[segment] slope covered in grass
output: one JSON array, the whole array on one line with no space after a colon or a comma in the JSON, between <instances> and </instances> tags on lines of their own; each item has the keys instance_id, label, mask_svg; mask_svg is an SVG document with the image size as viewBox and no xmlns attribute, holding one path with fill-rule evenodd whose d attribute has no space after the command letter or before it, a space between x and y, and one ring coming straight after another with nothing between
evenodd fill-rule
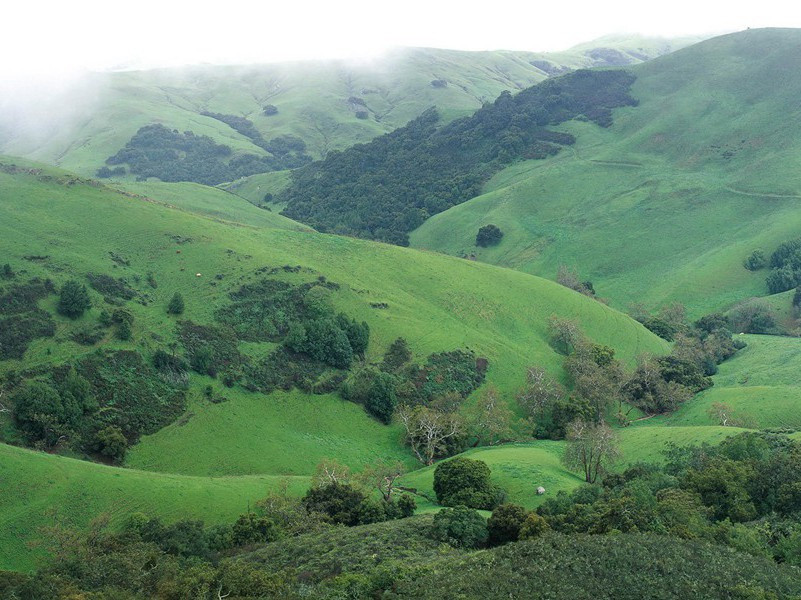
<instances>
[{"instance_id":1,"label":"slope covered in grass","mask_svg":"<svg viewBox=\"0 0 801 600\"><path fill-rule=\"evenodd\" d=\"M57 296L48 296L37 304L52 317L56 335L34 340L21 358L0 362L2 376L75 360L100 348L139 351L146 361L176 340L176 318L165 311L173 292L181 291L186 303L183 319L212 324L216 308L229 302L228 292L260 277L260 269L274 269L286 282L302 282L322 276L340 285L330 296L336 308L371 326L366 361L377 362L394 339L405 336L417 361L432 353L467 347L490 361L486 378L509 399L523 382L525 366L539 364L560 376L562 359L546 341L546 321L553 314L576 319L592 340L615 347L619 357L630 364L640 352L665 352L668 346L627 316L554 283L518 272L436 254L295 229L282 219L276 227L241 224L249 205L210 211L205 194L226 194L185 186L135 189L153 197L124 193L59 170L21 165L3 158L0 181L4 194L0 222L0 254L12 267L19 282L35 277L52 279L57 288L71 277L85 282L89 271L122 278L137 295L124 305L134 317L132 340L122 341L109 332L90 347L73 341L73 333L97 323L101 310L113 310L94 289L89 292L94 306L75 321L56 314ZM13 532L2 541L5 565L29 565L23 544L43 521L42 507L55 506L79 525L101 511L153 510L167 518L196 515L212 521L231 516L248 500L263 494L268 483L284 475L310 475L323 457L339 460L358 470L378 458L410 462L397 430L368 417L362 408L331 395L307 395L297 391L265 395L225 386L206 377L191 375L186 412L171 425L140 440L131 450L128 465L165 474L116 469L4 447L0 462L3 485L3 531ZM240 347L255 356L267 356L275 344L243 342ZM11 436L8 413L0 413L0 433L6 441L20 442ZM249 475L243 478L217 479L210 476ZM174 477L175 473L207 477Z\"/></svg>"},{"instance_id":2,"label":"slope covered in grass","mask_svg":"<svg viewBox=\"0 0 801 600\"><path fill-rule=\"evenodd\" d=\"M718 425L726 418L728 424L738 424L758 428L780 428L801 429L801 380L798 375L798 366L801 360L801 339L786 337L748 335L743 337L749 345L730 360L721 364L719 373L713 377L715 385L681 407L672 415L652 419L647 422L652 425L689 426Z\"/></svg>"},{"instance_id":3,"label":"slope covered in grass","mask_svg":"<svg viewBox=\"0 0 801 600\"><path fill-rule=\"evenodd\" d=\"M289 478L262 476L205 478L153 473L112 467L41 453L0 444L0 569L28 569L34 566L35 553L26 548L26 544L40 538L38 528L58 523L81 527L105 512L110 516L112 526L134 512L141 512L170 521L181 519L201 519L209 524L233 521L257 500L286 481L292 493L301 493L308 484L308 477Z\"/></svg>"},{"instance_id":4,"label":"slope covered in grass","mask_svg":"<svg viewBox=\"0 0 801 600\"><path fill-rule=\"evenodd\" d=\"M8 105L4 111L9 123L1 123L8 132L0 142L0 151L39 160L89 175L125 145L141 126L159 122L172 129L208 136L238 152L265 155L253 142L224 123L202 112L232 115L249 119L267 140L290 133L303 139L315 158L387 132L411 120L435 104L450 118L470 113L505 90L520 90L562 69L605 64L626 64L649 59L690 43L691 39L616 38L555 54L516 52L468 52L432 49L401 49L369 61L317 61L246 66L209 66L93 74L78 81L62 95L39 103L30 99L25 106ZM264 115L266 105L276 106L277 114ZM600 48L609 51L596 57L591 53ZM57 103L58 111L47 104Z\"/></svg>"},{"instance_id":5,"label":"slope covered in grass","mask_svg":"<svg viewBox=\"0 0 801 600\"><path fill-rule=\"evenodd\" d=\"M686 303L693 316L724 308L743 298L766 294L765 271L751 272L742 267L743 259L757 247L770 252L781 242L796 237L801 230L801 196L798 97L801 92L801 75L786 66L801 58L801 31L771 29L746 31L709 40L628 70L637 77L631 92L640 105L615 110L613 125L605 130L582 123L569 123L563 128L578 138L571 150L542 161L527 161L507 168L490 181L482 195L432 218L411 234L411 245L461 255L475 255L478 259L553 278L561 264L577 269L583 279L592 280L599 293L621 309L634 300L653 306L676 300ZM499 246L483 249L475 247L476 230L494 222L505 234Z\"/></svg>"}]
</instances>

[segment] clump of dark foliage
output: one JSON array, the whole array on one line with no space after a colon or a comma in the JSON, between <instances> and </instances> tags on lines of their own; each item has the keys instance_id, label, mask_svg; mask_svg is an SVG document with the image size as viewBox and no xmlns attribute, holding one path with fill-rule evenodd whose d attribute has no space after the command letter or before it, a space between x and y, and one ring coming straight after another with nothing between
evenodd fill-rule
<instances>
[{"instance_id":1,"label":"clump of dark foliage","mask_svg":"<svg viewBox=\"0 0 801 600\"><path fill-rule=\"evenodd\" d=\"M766 279L766 284L770 293L774 294L790 290L801 284L801 238L782 243L772 254L769 263L771 270Z\"/></svg>"},{"instance_id":2,"label":"clump of dark foliage","mask_svg":"<svg viewBox=\"0 0 801 600\"><path fill-rule=\"evenodd\" d=\"M37 338L52 337L55 333L55 325L50 314L37 306L38 301L56 292L52 281L35 278L23 283L14 283L0 289L0 360L13 359L21 359L32 341ZM3 279L13 279L12 275Z\"/></svg>"},{"instance_id":3,"label":"clump of dark foliage","mask_svg":"<svg viewBox=\"0 0 801 600\"><path fill-rule=\"evenodd\" d=\"M478 231L476 238L476 245L482 247L486 247L499 244L503 236L503 232L495 224L489 224L481 227Z\"/></svg>"},{"instance_id":4,"label":"clump of dark foliage","mask_svg":"<svg viewBox=\"0 0 801 600\"><path fill-rule=\"evenodd\" d=\"M108 166L127 164L131 173L142 179L153 177L169 182L192 181L208 185L213 185L254 174L297 167L309 162L310 158L299 149L297 138L277 138L264 144L272 148L273 156L259 156L252 154L234 155L229 146L218 144L208 136L196 135L190 131L182 133L159 124L141 127L122 150L105 160ZM244 127L243 122L231 120L239 127ZM97 175L106 176L105 170Z\"/></svg>"},{"instance_id":5,"label":"clump of dark foliage","mask_svg":"<svg viewBox=\"0 0 801 600\"><path fill-rule=\"evenodd\" d=\"M50 369L37 377L11 381L10 396L14 421L28 443L38 448L70 447L76 450L104 455L113 460L121 461L129 444L137 441L140 436L153 433L177 418L185 408L185 394L182 388L167 382L157 376L157 371L135 351L105 351L99 350L81 359L73 365L64 365Z\"/></svg>"},{"instance_id":6,"label":"clump of dark foliage","mask_svg":"<svg viewBox=\"0 0 801 600\"><path fill-rule=\"evenodd\" d=\"M612 108L636 104L628 92L635 76L623 71L590 71L582 70L538 84L513 96L507 92L469 117L439 127L439 114L432 108L406 126L366 144L357 145L341 152L331 152L326 159L293 171L291 185L277 199L288 204L284 214L321 230L408 245L408 234L431 216L478 195L482 185L491 175L518 158L544 158L557 152L562 146L574 143L572 135L554 132L546 127L577 118L587 119L605 127L612 123Z\"/></svg>"}]
</instances>

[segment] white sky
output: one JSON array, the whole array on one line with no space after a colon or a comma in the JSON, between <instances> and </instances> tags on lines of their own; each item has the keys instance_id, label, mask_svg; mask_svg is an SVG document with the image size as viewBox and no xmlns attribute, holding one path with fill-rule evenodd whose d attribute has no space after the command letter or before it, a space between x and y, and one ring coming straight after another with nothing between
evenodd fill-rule
<instances>
[{"instance_id":1,"label":"white sky","mask_svg":"<svg viewBox=\"0 0 801 600\"><path fill-rule=\"evenodd\" d=\"M132 65L143 67L211 62L224 63L261 62L295 59L371 56L391 46L428 46L471 50L494 49L553 51L611 33L635 33L664 36L723 32L763 26L801 27L801 2L717 0L638 0L555 1L533 0L446 1L428 0L330 0L326 2L297 0L228 0L210 3L202 0L139 0L116 2L109 0L11 0L2 7L3 28L0 32L0 77L7 80L44 74L57 75L80 69L105 69Z\"/></svg>"}]
</instances>

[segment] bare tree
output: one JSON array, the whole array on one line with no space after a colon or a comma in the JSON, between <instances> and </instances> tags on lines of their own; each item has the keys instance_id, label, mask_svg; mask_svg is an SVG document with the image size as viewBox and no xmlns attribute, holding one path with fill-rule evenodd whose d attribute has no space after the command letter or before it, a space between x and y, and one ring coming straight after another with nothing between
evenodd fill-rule
<instances>
[{"instance_id":1,"label":"bare tree","mask_svg":"<svg viewBox=\"0 0 801 600\"><path fill-rule=\"evenodd\" d=\"M0 390L0 413L7 413L11 410L7 408L2 401L2 399L4 392Z\"/></svg>"},{"instance_id":2,"label":"bare tree","mask_svg":"<svg viewBox=\"0 0 801 600\"><path fill-rule=\"evenodd\" d=\"M526 383L523 389L518 393L517 400L518 404L525 412L527 416L533 418L540 414L556 401L565 395L565 389L540 366L532 366L526 370Z\"/></svg>"},{"instance_id":3,"label":"bare tree","mask_svg":"<svg viewBox=\"0 0 801 600\"><path fill-rule=\"evenodd\" d=\"M614 431L605 423L595 423L581 420L577 420L569 425L567 431L567 444L564 456L564 462L568 468L583 471L586 483L595 483L600 475L608 465L614 462L619 456L617 437Z\"/></svg>"},{"instance_id":4,"label":"bare tree","mask_svg":"<svg viewBox=\"0 0 801 600\"><path fill-rule=\"evenodd\" d=\"M507 405L500 397L498 390L490 384L483 393L474 411L471 426L472 432L477 438L476 445L483 443L487 445L494 445L503 441L508 441L514 437L513 426L513 414Z\"/></svg>"},{"instance_id":5,"label":"bare tree","mask_svg":"<svg viewBox=\"0 0 801 600\"><path fill-rule=\"evenodd\" d=\"M456 437L463 432L462 421L456 413L446 413L423 406L412 407L404 406L397 411L398 420L403 424L406 435L406 440L417 458L426 465L431 465L438 453L444 449L447 441Z\"/></svg>"},{"instance_id":6,"label":"bare tree","mask_svg":"<svg viewBox=\"0 0 801 600\"><path fill-rule=\"evenodd\" d=\"M386 502L390 502L393 494L396 488L395 484L397 480L404 472L404 467L402 463L398 461L390 463L383 461L380 461L368 466L358 475L358 479L363 485L369 489L377 489L380 493Z\"/></svg>"},{"instance_id":7,"label":"bare tree","mask_svg":"<svg viewBox=\"0 0 801 600\"><path fill-rule=\"evenodd\" d=\"M317 466L312 481L313 487L321 487L333 483L347 483L350 478L350 470L347 466L330 459L323 459Z\"/></svg>"},{"instance_id":8,"label":"bare tree","mask_svg":"<svg viewBox=\"0 0 801 600\"><path fill-rule=\"evenodd\" d=\"M566 355L572 353L577 346L584 340L584 335L577 321L552 315L548 320L547 333L550 343L559 351Z\"/></svg>"}]
</instances>

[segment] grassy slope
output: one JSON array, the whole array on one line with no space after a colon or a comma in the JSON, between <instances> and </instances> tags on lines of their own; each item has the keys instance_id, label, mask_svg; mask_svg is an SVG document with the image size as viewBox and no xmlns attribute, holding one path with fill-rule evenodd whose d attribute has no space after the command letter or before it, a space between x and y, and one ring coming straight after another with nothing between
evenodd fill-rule
<instances>
[{"instance_id":1,"label":"grassy slope","mask_svg":"<svg viewBox=\"0 0 801 600\"><path fill-rule=\"evenodd\" d=\"M307 486L308 478L263 476L207 478L152 473L111 467L27 450L0 444L0 569L26 569L32 567L35 554L26 550L25 544L39 537L38 528L56 523L84 525L102 513L109 513L114 524L131 513L140 511L169 521L184 518L197 518L210 523L231 522L251 504L286 481L291 492L298 493Z\"/></svg>"},{"instance_id":2,"label":"grassy slope","mask_svg":"<svg viewBox=\"0 0 801 600\"><path fill-rule=\"evenodd\" d=\"M63 101L62 120L50 122L53 114L37 115L34 107L27 114L24 108L10 128L30 120L30 128L0 142L0 152L23 155L85 174L92 174L106 158L117 152L141 126L155 122L209 136L238 150L262 154L251 142L224 124L198 113L205 111L233 114L250 118L267 139L283 134L299 135L317 157L385 133L404 124L432 105L438 105L449 118L468 114L504 90L518 90L545 79L546 73L528 62L543 58L557 65L574 68L596 64L586 53L595 46L588 44L577 49L550 55L522 52L469 52L416 48L396 51L370 62L324 61L235 67L209 66L93 75L80 83ZM632 52L625 59L637 62L669 51L692 41L636 38L605 40L602 45ZM370 114L368 119L356 119L357 105L347 102L352 97L363 98ZM263 105L277 105L279 113L269 117L262 114ZM433 88L430 81L441 78L449 82L446 88Z\"/></svg>"},{"instance_id":3,"label":"grassy slope","mask_svg":"<svg viewBox=\"0 0 801 600\"><path fill-rule=\"evenodd\" d=\"M697 396L672 415L647 420L648 425L664 425L701 426L719 423L708 412L714 403L723 403L729 406L734 418L742 420L751 426L762 428L786 428L801 429L801 381L798 376L798 366L801 361L801 339L770 336L743 335L749 346L720 366L720 371L714 378L715 385Z\"/></svg>"},{"instance_id":4,"label":"grassy slope","mask_svg":"<svg viewBox=\"0 0 801 600\"><path fill-rule=\"evenodd\" d=\"M478 259L554 278L560 263L574 267L619 308L636 299L652 306L674 300L684 301L695 315L722 308L748 296L764 294L764 272L750 273L740 263L757 246L769 250L801 231L801 143L797 98L801 92L801 76L785 67L801 58L801 30L752 30L716 38L630 69L638 76L632 90L641 105L616 111L614 126L604 130L581 122L566 126L579 138L574 147L551 159L517 164L497 175L488 185L485 194L431 219L412 235L412 245L457 254L477 253ZM485 223L497 223L506 234L500 246L479 250L473 245L477 229Z\"/></svg>"},{"instance_id":5,"label":"grassy slope","mask_svg":"<svg viewBox=\"0 0 801 600\"><path fill-rule=\"evenodd\" d=\"M5 190L0 223L0 255L24 276L51 276L57 284L90 271L126 277L134 286L152 297L152 305L127 304L136 317L133 343L105 339L106 347L135 347L147 354L173 339L174 322L163 310L174 291L181 291L186 301L186 318L207 323L229 289L261 267L301 264L314 270L312 274L285 275L290 279L315 277L318 272L343 286L333 297L337 306L372 326L368 360L377 360L391 341L405 335L419 359L432 352L467 346L490 359L488 378L508 397L521 384L525 365L542 364L558 375L561 359L545 342L545 321L552 313L578 318L592 339L615 347L622 358L629 361L642 351L665 351L666 345L626 316L550 282L526 274L431 253L328 235L236 223L249 205L209 217L206 191L180 199L172 194L194 186L151 188L154 201L78 180L53 168L36 173L0 174L0 189ZM331 396L308 397L296 392L266 396L217 388L229 401L214 405L202 399L202 389L210 380L194 377L187 414L177 423L143 440L131 453L128 464L156 471L197 475L310 474L320 458L336 458L357 469L377 457L410 460L399 442L398 430L370 420L360 408ZM42 506L60 506L79 523L85 523L92 513L119 505L129 495L128 488L103 487L96 503L81 507L81 489L94 491L95 483L69 479L55 488L51 467L24 467L25 460L57 465L67 478L72 465L123 480L135 472L138 482L149 477L138 471L117 470L1 447L0 472L18 482L23 471L25 485L10 496L3 485L4 531L30 532L43 522L41 514L25 507L30 498L41 498ZM4 361L0 370L19 369L70 359L89 349L67 340L71 330L95 322L103 303L93 291L95 307L75 323L57 316L57 338L33 342L23 361ZM137 482L139 498L153 499L153 505L132 503L129 508L156 506L163 515L196 514L214 519L224 516L210 505L185 513L186 501L163 486L163 475L153 474L152 486ZM0 540L3 566L25 564L23 533ZM245 478L226 500L232 508L264 489L263 479ZM216 479L174 479L191 483L200 498L204 480L217 487ZM109 251L125 257L131 266L114 266ZM159 286L151 290L143 279L152 270ZM25 261L23 255L49 255L46 261ZM372 309L369 302L386 302L388 309ZM55 296L41 304L54 310ZM176 244L174 236L192 239L189 243Z\"/></svg>"}]
</instances>

